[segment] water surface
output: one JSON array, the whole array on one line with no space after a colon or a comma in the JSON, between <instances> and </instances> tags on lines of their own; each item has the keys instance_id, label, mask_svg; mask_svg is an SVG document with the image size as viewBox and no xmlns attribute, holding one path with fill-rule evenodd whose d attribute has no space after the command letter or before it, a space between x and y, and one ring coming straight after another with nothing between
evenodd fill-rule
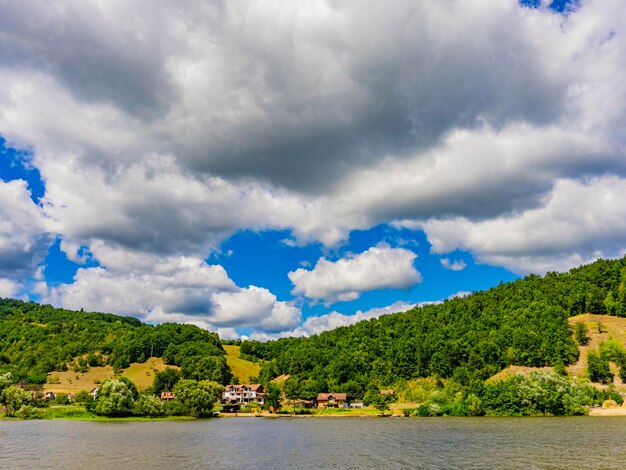
<instances>
[{"instance_id":1,"label":"water surface","mask_svg":"<svg viewBox=\"0 0 626 470\"><path fill-rule=\"evenodd\" d=\"M0 468L117 469L206 468L217 469L228 468L365 469L394 468L483 469L551 469L555 468L588 469L626 468L626 417L520 418L347 418L231 418L191 421L133 422L27 421L0 421Z\"/></svg>"}]
</instances>

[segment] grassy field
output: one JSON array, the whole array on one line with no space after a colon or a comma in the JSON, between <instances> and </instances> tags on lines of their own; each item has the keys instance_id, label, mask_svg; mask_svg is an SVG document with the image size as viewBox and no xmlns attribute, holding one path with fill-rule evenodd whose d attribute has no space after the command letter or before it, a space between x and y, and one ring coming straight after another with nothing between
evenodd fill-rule
<instances>
[{"instance_id":1,"label":"grassy field","mask_svg":"<svg viewBox=\"0 0 626 470\"><path fill-rule=\"evenodd\" d=\"M588 351L598 351L601 343L610 338L617 340L626 347L626 318L617 317L605 315L585 314L569 318L570 326L577 322L584 322L588 327L590 342L585 346L579 346L580 352L581 353L578 361L567 368L571 374L581 377L586 376L587 358ZM611 362L611 370L614 374L614 385L617 390L622 391L626 391L626 385L621 380L618 373L618 368Z\"/></svg>"},{"instance_id":2,"label":"grassy field","mask_svg":"<svg viewBox=\"0 0 626 470\"><path fill-rule=\"evenodd\" d=\"M617 340L626 347L626 318L605 315L587 314L584 314L572 317L568 320L571 325L578 322L586 323L590 340L586 346L579 346L580 354L578 361L568 366L567 370L571 375L579 377L586 377L587 357L589 351L598 351L601 343L609 338ZM527 374L536 370L544 371L553 370L553 367L544 367L538 368L519 366L509 366L489 379L490 381L504 378L515 374L519 372ZM614 386L619 391L626 391L626 385L621 380L618 373L618 368L611 362L611 370L614 374ZM601 384L593 384L599 388L606 388Z\"/></svg>"},{"instance_id":3,"label":"grassy field","mask_svg":"<svg viewBox=\"0 0 626 470\"><path fill-rule=\"evenodd\" d=\"M48 375L48 380L56 382L55 378L58 378L58 383L47 383L44 387L44 391L52 391L56 393L76 393L82 390L90 390L95 386L107 379L114 377L113 367L107 366L102 367L91 367L89 371L84 373L70 371L62 372L53 372ZM144 390L152 385L155 371L164 370L166 366L161 358L152 358L144 363L134 363L122 372L123 376L127 377L135 383L139 390Z\"/></svg>"},{"instance_id":4,"label":"grassy field","mask_svg":"<svg viewBox=\"0 0 626 470\"><path fill-rule=\"evenodd\" d=\"M245 383L249 382L250 377L259 375L260 366L252 362L239 358L240 351L240 347L235 345L222 345L227 354L226 358L228 366L230 367L233 375L239 377L240 383Z\"/></svg>"}]
</instances>

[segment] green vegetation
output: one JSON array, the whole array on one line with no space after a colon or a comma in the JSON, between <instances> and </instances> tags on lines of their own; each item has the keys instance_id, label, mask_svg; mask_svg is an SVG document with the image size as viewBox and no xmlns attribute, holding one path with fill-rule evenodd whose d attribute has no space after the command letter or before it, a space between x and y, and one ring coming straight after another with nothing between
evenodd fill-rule
<instances>
[{"instance_id":1,"label":"green vegetation","mask_svg":"<svg viewBox=\"0 0 626 470\"><path fill-rule=\"evenodd\" d=\"M220 398L223 391L223 387L215 382L206 381L180 380L173 389L176 395L176 399L181 405L182 414L195 417L206 417L210 415L213 410L214 403Z\"/></svg>"},{"instance_id":2,"label":"green vegetation","mask_svg":"<svg viewBox=\"0 0 626 470\"><path fill-rule=\"evenodd\" d=\"M230 367L232 375L238 378L240 383L245 383L250 382L250 378L258 376L261 366L257 363L251 361L246 358L241 356L240 351L240 347L237 345L224 344L223 347L226 353L226 357L227 365Z\"/></svg>"},{"instance_id":3,"label":"green vegetation","mask_svg":"<svg viewBox=\"0 0 626 470\"><path fill-rule=\"evenodd\" d=\"M453 378L464 387L473 387L510 365L536 367L572 364L578 359L578 348L568 324L568 318L584 312L626 314L624 306L624 287L626 280L626 259L610 261L602 260L563 274L549 273L544 277L534 275L462 298L445 301L441 304L419 307L405 313L393 314L330 331L308 338L288 338L264 343L248 341L241 342L241 353L264 360L259 376L264 382L284 373L301 383L307 397L323 391L347 392L353 398L362 398L370 384L384 386L419 377L437 376L448 379ZM605 301L610 292L619 306L607 313Z\"/></svg>"},{"instance_id":4,"label":"green vegetation","mask_svg":"<svg viewBox=\"0 0 626 470\"><path fill-rule=\"evenodd\" d=\"M588 333L588 328L584 322L576 322L574 325L574 333L576 341L579 345L584 346L588 344L590 339Z\"/></svg>"},{"instance_id":5,"label":"green vegetation","mask_svg":"<svg viewBox=\"0 0 626 470\"><path fill-rule=\"evenodd\" d=\"M53 402L56 408L48 408L49 403L42 400L34 400L33 395L21 388L14 385L10 372L0 376L0 404L6 408L5 416L26 419L89 419L98 417L113 418L158 418L176 416L199 418L211 416L215 404L221 395L223 388L220 384L208 381L198 381L187 379L179 380L174 387L175 398L171 401L164 402L152 393L139 393L134 383L125 377L106 380L101 386L94 399L85 393L81 396L76 396L75 405L58 407L60 403L58 398ZM65 395L61 401L66 405L68 399Z\"/></svg>"},{"instance_id":6,"label":"green vegetation","mask_svg":"<svg viewBox=\"0 0 626 470\"><path fill-rule=\"evenodd\" d=\"M162 358L165 363L180 367L183 377L199 380L209 379L221 383L228 383L231 376L218 335L193 326L168 323L155 326L144 324L135 318L99 313L76 312L10 299L0 299L0 373L10 372L19 383L41 384L45 383L49 372L57 371L61 373L70 370L78 374L84 373L91 368L95 369L105 364L112 366L114 372L119 372L133 363L145 363L148 358L155 357Z\"/></svg>"},{"instance_id":7,"label":"green vegetation","mask_svg":"<svg viewBox=\"0 0 626 470\"><path fill-rule=\"evenodd\" d=\"M604 335L610 321L583 314L587 312L626 318L626 259L601 261L560 274L534 275L468 296L381 317L306 338L287 338L269 342L237 341L222 347L216 334L188 325L165 324L154 327L131 318L97 313L74 312L13 300L0 300L0 374L10 372L21 387L61 379L54 376L72 372L76 380L87 371L110 367L117 377L102 377L102 387L94 402L84 401L89 409L104 416L205 416L211 413L220 386L234 378L262 383L268 388L267 404L280 405L281 394L291 401L314 398L320 392L346 392L351 399L362 398L382 413L396 405L376 390L394 388L407 413L422 416L500 414L526 415L543 414L577 414L598 401L600 392L568 374L568 370L606 385L614 382L611 367L618 368L621 379L626 378L626 353L622 341ZM147 366L135 373L136 381L155 378L150 394L141 394L118 374L132 363L146 363L147 358L160 358L172 368L161 371ZM27 397L17 397L13 383L2 390L12 412L34 417L39 411L30 408ZM491 379L496 373L517 368L545 368L540 372ZM157 400L160 391L174 391L179 395L175 401L164 403ZM285 376L280 387L269 383L278 376Z\"/></svg>"}]
</instances>

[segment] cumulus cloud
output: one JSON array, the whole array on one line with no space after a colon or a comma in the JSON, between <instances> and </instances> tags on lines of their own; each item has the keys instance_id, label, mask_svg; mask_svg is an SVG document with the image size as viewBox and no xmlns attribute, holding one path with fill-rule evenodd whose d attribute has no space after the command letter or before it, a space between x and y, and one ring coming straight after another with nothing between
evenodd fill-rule
<instances>
[{"instance_id":1,"label":"cumulus cloud","mask_svg":"<svg viewBox=\"0 0 626 470\"><path fill-rule=\"evenodd\" d=\"M362 292L380 289L406 289L421 281L421 274L414 268L413 264L417 256L414 252L401 248L392 248L385 244L380 244L360 254L352 255L334 262L321 257L311 271L301 268L289 273L288 277L295 286L291 293L296 295L300 294L310 299L323 300L329 303L358 299Z\"/></svg>"},{"instance_id":2,"label":"cumulus cloud","mask_svg":"<svg viewBox=\"0 0 626 470\"><path fill-rule=\"evenodd\" d=\"M289 336L299 337L302 336L309 336L344 326L348 326L364 320L376 318L382 315L407 311L416 306L416 304L412 304L401 301L397 301L390 305L385 307L371 309L364 312L360 310L353 314L349 315L340 313L335 311L319 316L311 316L304 321L301 326L290 331L285 331L273 334L261 332L256 332L251 335L251 339L263 341Z\"/></svg>"},{"instance_id":3,"label":"cumulus cloud","mask_svg":"<svg viewBox=\"0 0 626 470\"><path fill-rule=\"evenodd\" d=\"M16 282L9 279L4 278L0 278L0 298L8 298L15 297L20 289L20 285Z\"/></svg>"},{"instance_id":4,"label":"cumulus cloud","mask_svg":"<svg viewBox=\"0 0 626 470\"><path fill-rule=\"evenodd\" d=\"M34 275L38 264L42 261L46 254L51 239L46 233L46 222L42 209L32 202L26 182L22 180L7 182L0 180L0 277L16 280Z\"/></svg>"},{"instance_id":5,"label":"cumulus cloud","mask_svg":"<svg viewBox=\"0 0 626 470\"><path fill-rule=\"evenodd\" d=\"M581 181L559 181L547 199L541 207L524 211L517 214L484 221L472 221L465 218L457 218L449 220L430 220L423 224L434 253L445 253L458 248L472 251L480 262L505 266L517 273L543 273L549 270L565 270L600 257L611 258L623 256L626 251L626 207L623 203L626 199L626 179L610 176Z\"/></svg>"},{"instance_id":6,"label":"cumulus cloud","mask_svg":"<svg viewBox=\"0 0 626 470\"><path fill-rule=\"evenodd\" d=\"M135 315L152 322L175 321L197 324L214 330L222 328L230 336L227 329L236 326L253 326L264 332L294 328L300 321L300 310L290 304L277 301L276 297L266 289L253 286L238 288L221 265L208 265L201 259L185 257L174 257L160 258L139 254L125 253L125 262L117 264L119 251L111 250L102 259L109 261L108 267L92 267L79 269L72 283L50 288L44 295L44 300L67 308L92 310Z\"/></svg>"},{"instance_id":7,"label":"cumulus cloud","mask_svg":"<svg viewBox=\"0 0 626 470\"><path fill-rule=\"evenodd\" d=\"M620 222L626 164L623 124L626 120L626 11L619 0L587 0L566 17L546 8L524 8L516 0L451 2L398 0L393 5L357 2L296 2L235 0L230 2L67 1L46 9L31 2L0 1L0 133L12 147L28 150L46 185L41 207L31 203L24 182L0 183L0 277L16 282L32 275L52 240L58 236L69 259L81 263L95 259L102 268L86 268L77 274L75 290L58 291L58 302L91 302L157 316L158 308L141 300L126 306L116 296L113 283L136 287L143 275L150 289L191 296L198 309L223 314L209 299L221 292L226 303L236 291L242 303L256 297L269 330L293 323L298 314L290 305L271 300L271 293L213 284L203 276L214 268L195 267L208 287L165 287L156 271L178 259L204 259L225 239L240 229L290 229L294 244L318 241L331 248L345 242L351 231L389 222L425 229L436 253L447 253L456 247L472 251L477 260L522 272L560 269L601 256L620 256L626 247ZM328 301L354 299L364 290L403 286L418 279L403 263L403 277L356 279L357 256L336 262L321 259L315 269L291 272L295 294ZM163 316L194 310L162 297ZM111 290L86 294L76 287L92 281ZM582 212L564 206L567 199L581 205ZM243 308L231 308L244 318L252 318ZM120 268L128 261L134 270Z\"/></svg>"},{"instance_id":8,"label":"cumulus cloud","mask_svg":"<svg viewBox=\"0 0 626 470\"><path fill-rule=\"evenodd\" d=\"M445 269L448 269L454 271L461 271L466 267L466 263L462 260L452 261L448 258L443 258L439 260L441 264Z\"/></svg>"}]
</instances>

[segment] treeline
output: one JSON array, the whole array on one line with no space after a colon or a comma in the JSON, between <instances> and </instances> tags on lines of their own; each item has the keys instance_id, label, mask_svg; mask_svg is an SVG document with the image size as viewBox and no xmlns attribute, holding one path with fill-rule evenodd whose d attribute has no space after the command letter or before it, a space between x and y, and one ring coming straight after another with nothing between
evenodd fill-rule
<instances>
[{"instance_id":1,"label":"treeline","mask_svg":"<svg viewBox=\"0 0 626 470\"><path fill-rule=\"evenodd\" d=\"M167 323L156 326L148 325L134 318L101 313L78 312L54 308L50 306L10 299L0 299L0 373L10 372L16 381L37 384L45 383L47 372L73 370L85 372L89 367L110 364L117 372L135 362L144 362L151 357L162 357L166 364L180 366L184 378L198 380L210 380L224 384L230 382L231 376L218 335L194 326Z\"/></svg>"},{"instance_id":2,"label":"treeline","mask_svg":"<svg viewBox=\"0 0 626 470\"><path fill-rule=\"evenodd\" d=\"M45 413L50 403L16 385L11 373L0 374L0 404L4 409L6 416L24 419L43 419L51 417L90 417L94 415L110 417L127 417L131 416L156 418L170 416L187 416L201 418L210 416L223 391L223 386L213 381L203 380L182 379L177 370L168 368L157 374L153 388L141 393L129 378L121 376L105 380L93 398L87 391L80 391L74 398L74 406L67 410L57 410L53 413ZM155 388L166 383L174 395L173 399L166 401L161 400ZM59 393L52 403L56 405L70 405L69 396ZM84 412L75 408L84 406Z\"/></svg>"},{"instance_id":3,"label":"treeline","mask_svg":"<svg viewBox=\"0 0 626 470\"><path fill-rule=\"evenodd\" d=\"M303 397L311 397L322 391L346 392L354 398L362 398L370 383L387 385L414 378L433 376L451 379L464 386L483 381L509 365L562 367L577 360L578 350L568 323L568 317L588 312L626 316L626 258L612 261L602 260L561 274L549 273L544 277L533 275L482 292L401 313L386 316L330 331L308 338L290 338L267 342L241 341L241 353L264 361L259 378L264 382L282 374L289 374Z\"/></svg>"}]
</instances>

